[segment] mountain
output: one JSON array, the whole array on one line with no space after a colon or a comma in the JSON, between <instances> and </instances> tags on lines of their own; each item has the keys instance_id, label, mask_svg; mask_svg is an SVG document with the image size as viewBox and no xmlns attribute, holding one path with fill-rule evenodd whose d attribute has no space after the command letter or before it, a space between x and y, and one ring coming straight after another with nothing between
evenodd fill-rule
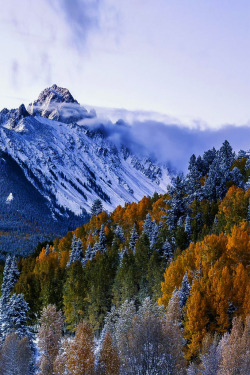
<instances>
[{"instance_id":1,"label":"mountain","mask_svg":"<svg viewBox=\"0 0 250 375\"><path fill-rule=\"evenodd\" d=\"M130 150L129 145L118 145L109 139L107 127L96 116L95 111L88 111L74 99L69 90L54 85L42 92L37 99L26 108L23 104L17 109L11 110L3 109L0 113L0 145L2 173L0 185L2 197L0 207L2 213L11 211L12 220L7 224L4 215L0 220L5 230L4 235L19 226L19 236L34 233L30 225L28 231L23 229L23 222L37 222L36 231L44 239L48 234L61 235L70 229L70 222L84 222L88 219L92 204L97 199L101 199L105 210L110 211L120 204L123 205L127 202L138 201L145 195L152 195L156 192L164 193L169 182L169 173L167 167L153 163L149 157L141 156ZM21 216L14 220L20 209L20 202L23 202ZM109 126L122 126L126 130L127 125L121 122ZM4 250L5 241L0 241L1 250ZM20 251L20 245L14 246L14 250ZM47 223L45 227L43 220Z\"/></svg>"}]
</instances>

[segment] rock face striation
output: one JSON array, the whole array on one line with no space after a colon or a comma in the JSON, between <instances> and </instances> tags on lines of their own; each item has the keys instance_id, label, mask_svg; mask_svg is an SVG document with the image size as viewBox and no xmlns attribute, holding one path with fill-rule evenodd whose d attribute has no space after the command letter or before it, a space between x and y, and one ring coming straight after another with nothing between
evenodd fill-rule
<instances>
[{"instance_id":1,"label":"rock face striation","mask_svg":"<svg viewBox=\"0 0 250 375\"><path fill-rule=\"evenodd\" d=\"M59 235L70 228L63 223L71 218L72 225L77 224L73 218L80 222L86 221L92 205L96 199L101 199L105 210L112 211L117 205L139 200L146 195L152 195L156 192L164 193L169 182L169 174L167 168L156 164L148 157L142 157L131 152L128 145L115 145L107 135L106 127L96 116L94 111L88 111L74 99L69 90L54 85L42 91L37 99L26 108L22 104L18 109L12 110L3 109L0 113L0 150L2 157L2 167L6 168L7 164L14 163L19 176L22 174L22 185L25 186L25 181L34 194L40 196L49 228L60 227ZM11 191L6 191L2 201L6 206L6 200L11 192L14 197L8 205L8 210L15 209L15 197L25 195L25 188L19 188L17 180ZM29 210L37 212L36 198L29 205ZM110 123L111 128L118 125ZM118 126L128 126L122 123ZM22 212L24 216L29 213ZM14 185L9 180L9 185Z\"/></svg>"}]
</instances>

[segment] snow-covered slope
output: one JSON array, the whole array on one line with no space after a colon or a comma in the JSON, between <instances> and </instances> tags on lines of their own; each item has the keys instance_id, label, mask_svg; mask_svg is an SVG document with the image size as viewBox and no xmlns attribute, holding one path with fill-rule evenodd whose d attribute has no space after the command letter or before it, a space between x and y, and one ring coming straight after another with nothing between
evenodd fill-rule
<instances>
[{"instance_id":1,"label":"snow-covered slope","mask_svg":"<svg viewBox=\"0 0 250 375\"><path fill-rule=\"evenodd\" d=\"M142 158L130 152L129 145L116 146L105 135L105 125L92 128L90 124L88 127L84 121L95 118L95 112L89 112L76 101L67 89L63 89L54 85L41 93L38 99L26 109L23 104L16 110L9 111L5 109L0 113L0 149L11 156L22 168L26 177L47 200L53 215L60 214L60 207L65 207L77 215L89 212L94 201L98 198L102 200L104 208L109 211L114 209L117 205L139 200L145 195L151 195L155 192L164 193L169 182L169 174L165 167L153 164L150 158ZM94 123L99 123L96 117Z\"/></svg>"}]
</instances>

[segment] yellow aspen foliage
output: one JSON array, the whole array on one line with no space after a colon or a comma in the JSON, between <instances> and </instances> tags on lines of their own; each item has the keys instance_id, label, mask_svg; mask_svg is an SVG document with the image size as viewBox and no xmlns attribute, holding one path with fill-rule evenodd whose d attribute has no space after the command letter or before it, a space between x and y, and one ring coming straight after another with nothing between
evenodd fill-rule
<instances>
[{"instance_id":1,"label":"yellow aspen foliage","mask_svg":"<svg viewBox=\"0 0 250 375\"><path fill-rule=\"evenodd\" d=\"M105 336L100 355L99 362L99 369L98 374L109 375L119 375L120 371L120 361L119 357L118 352L114 345L113 346L112 338L109 332L107 332Z\"/></svg>"},{"instance_id":2,"label":"yellow aspen foliage","mask_svg":"<svg viewBox=\"0 0 250 375\"><path fill-rule=\"evenodd\" d=\"M222 270L217 270L212 278L212 287L211 285L213 297L209 301L213 306L216 316L215 315L216 321L216 331L220 333L225 333L230 325L228 311L229 306L232 299L232 279L230 275L229 270L226 265Z\"/></svg>"},{"instance_id":3,"label":"yellow aspen foliage","mask_svg":"<svg viewBox=\"0 0 250 375\"><path fill-rule=\"evenodd\" d=\"M200 345L207 332L207 325L209 321L208 314L208 305L206 297L206 292L204 284L201 280L194 280L193 285L191 290L191 294L188 300L186 308L186 315L184 332L184 336L188 341L186 355L188 360L198 355Z\"/></svg>"},{"instance_id":4,"label":"yellow aspen foliage","mask_svg":"<svg viewBox=\"0 0 250 375\"><path fill-rule=\"evenodd\" d=\"M72 375L94 375L94 336L93 331L90 325L85 322L83 322L78 325L76 332L76 335L74 339L70 344L68 348L67 359L67 366L69 370Z\"/></svg>"},{"instance_id":5,"label":"yellow aspen foliage","mask_svg":"<svg viewBox=\"0 0 250 375\"><path fill-rule=\"evenodd\" d=\"M232 185L229 189L226 195L220 204L218 213L217 218L219 224L223 224L223 226L227 233L229 233L233 225L238 225L242 220L242 218L246 218L247 216L248 204L250 196L250 189L246 191L242 189Z\"/></svg>"},{"instance_id":6,"label":"yellow aspen foliage","mask_svg":"<svg viewBox=\"0 0 250 375\"><path fill-rule=\"evenodd\" d=\"M244 265L240 263L236 268L236 269L233 276L233 288L232 299L233 303L236 308L236 315L241 315L244 319L249 313L250 315L250 293L249 295L250 287L250 280L249 275L247 271L243 266Z\"/></svg>"},{"instance_id":7,"label":"yellow aspen foliage","mask_svg":"<svg viewBox=\"0 0 250 375\"><path fill-rule=\"evenodd\" d=\"M231 235L228 236L228 241L226 249L226 255L230 260L233 264L237 264L241 262L244 266L245 266L249 265L250 261L250 228L248 223L244 221L242 222L241 222L239 226L234 226L232 229Z\"/></svg>"},{"instance_id":8,"label":"yellow aspen foliage","mask_svg":"<svg viewBox=\"0 0 250 375\"><path fill-rule=\"evenodd\" d=\"M170 207L166 202L166 195L160 197L157 201L153 203L151 213L152 218L158 223L161 221L162 217L166 215L166 211L165 210L170 208Z\"/></svg>"}]
</instances>

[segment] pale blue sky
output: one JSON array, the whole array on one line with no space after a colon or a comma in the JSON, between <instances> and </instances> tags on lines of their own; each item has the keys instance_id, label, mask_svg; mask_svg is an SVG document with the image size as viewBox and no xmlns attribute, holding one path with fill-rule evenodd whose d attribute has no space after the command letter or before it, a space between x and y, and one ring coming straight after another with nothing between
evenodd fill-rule
<instances>
[{"instance_id":1,"label":"pale blue sky","mask_svg":"<svg viewBox=\"0 0 250 375\"><path fill-rule=\"evenodd\" d=\"M226 123L240 125L249 124L250 116L250 0L86 0L0 0L0 107L17 107L22 101L26 104L36 98L42 89L54 83L68 88L80 103L96 106L160 112L177 118L186 123L205 121L210 127L217 127Z\"/></svg>"}]
</instances>

